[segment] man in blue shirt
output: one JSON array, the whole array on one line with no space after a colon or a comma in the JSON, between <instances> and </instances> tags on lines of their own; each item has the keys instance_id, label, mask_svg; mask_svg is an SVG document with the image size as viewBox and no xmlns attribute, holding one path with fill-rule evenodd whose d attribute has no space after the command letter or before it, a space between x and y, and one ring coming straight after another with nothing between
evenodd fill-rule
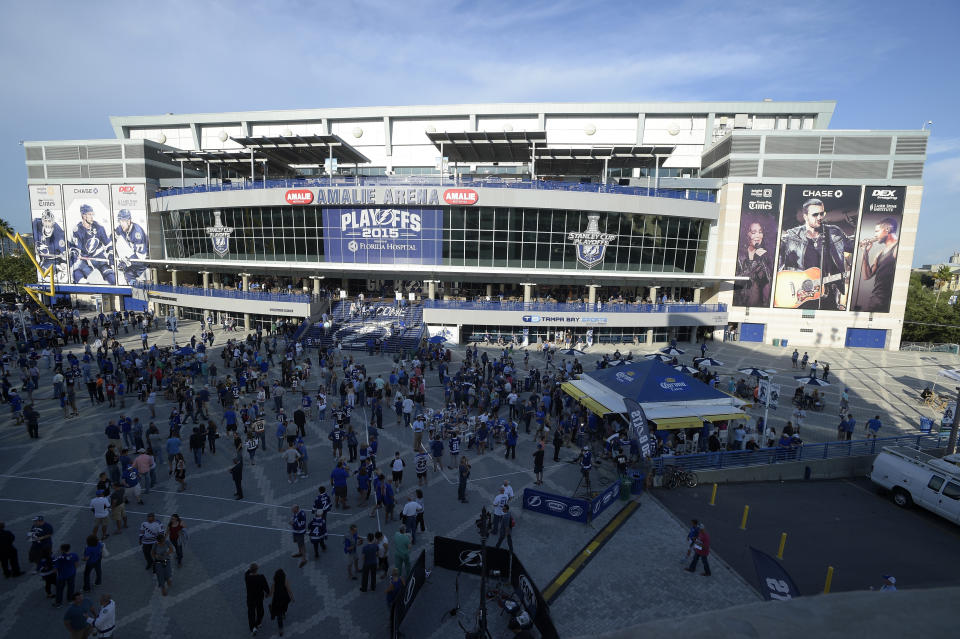
<instances>
[{"instance_id":1,"label":"man in blue shirt","mask_svg":"<svg viewBox=\"0 0 960 639\"><path fill-rule=\"evenodd\" d=\"M872 437L872 438L876 439L878 433L882 425L878 414L872 419L868 420L866 424L867 436L868 438Z\"/></svg>"},{"instance_id":2,"label":"man in blue shirt","mask_svg":"<svg viewBox=\"0 0 960 639\"><path fill-rule=\"evenodd\" d=\"M181 452L181 440L176 436L170 436L166 442L166 447L168 466L169 471L168 475L172 476L174 459L173 459L175 455Z\"/></svg>"},{"instance_id":3,"label":"man in blue shirt","mask_svg":"<svg viewBox=\"0 0 960 639\"><path fill-rule=\"evenodd\" d=\"M55 607L62 607L64 590L67 589L67 599L72 600L76 591L75 586L75 580L77 569L79 565L79 557L76 553L70 552L71 544L62 544L60 547L60 554L53 558L53 564L57 572L57 579Z\"/></svg>"},{"instance_id":4,"label":"man in blue shirt","mask_svg":"<svg viewBox=\"0 0 960 639\"><path fill-rule=\"evenodd\" d=\"M334 489L334 505L339 506L344 509L349 509L350 507L347 502L347 482L350 476L349 471L344 466L342 461L338 461L337 465L331 473L331 484Z\"/></svg>"}]
</instances>

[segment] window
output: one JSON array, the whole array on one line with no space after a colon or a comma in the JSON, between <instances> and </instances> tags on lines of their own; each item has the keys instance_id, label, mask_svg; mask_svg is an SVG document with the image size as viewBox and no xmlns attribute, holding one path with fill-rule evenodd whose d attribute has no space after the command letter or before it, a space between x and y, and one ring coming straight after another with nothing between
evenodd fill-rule
<instances>
[{"instance_id":1,"label":"window","mask_svg":"<svg viewBox=\"0 0 960 639\"><path fill-rule=\"evenodd\" d=\"M960 484L950 481L943 490L943 496L955 500L960 500Z\"/></svg>"},{"instance_id":2,"label":"window","mask_svg":"<svg viewBox=\"0 0 960 639\"><path fill-rule=\"evenodd\" d=\"M944 478L936 475L933 475L930 480L927 487L933 491L938 492L942 486L945 480Z\"/></svg>"}]
</instances>

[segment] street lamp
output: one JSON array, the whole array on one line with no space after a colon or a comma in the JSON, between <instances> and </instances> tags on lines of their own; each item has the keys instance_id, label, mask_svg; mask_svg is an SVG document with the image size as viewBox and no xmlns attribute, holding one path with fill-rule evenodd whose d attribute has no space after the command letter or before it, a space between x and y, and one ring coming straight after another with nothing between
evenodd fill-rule
<instances>
[{"instance_id":1,"label":"street lamp","mask_svg":"<svg viewBox=\"0 0 960 639\"><path fill-rule=\"evenodd\" d=\"M932 126L933 125L933 121L931 120L927 120L922 126L921 130L924 131L925 131L928 126Z\"/></svg>"}]
</instances>

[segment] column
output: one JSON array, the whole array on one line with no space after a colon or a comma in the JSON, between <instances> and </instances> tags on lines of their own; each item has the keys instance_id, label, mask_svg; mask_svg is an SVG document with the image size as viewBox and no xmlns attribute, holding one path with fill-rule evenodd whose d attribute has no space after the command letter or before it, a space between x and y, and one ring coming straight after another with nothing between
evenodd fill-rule
<instances>
[{"instance_id":1,"label":"column","mask_svg":"<svg viewBox=\"0 0 960 639\"><path fill-rule=\"evenodd\" d=\"M175 269L170 269L169 271L171 275L171 280L172 286L177 286L177 270Z\"/></svg>"},{"instance_id":2,"label":"column","mask_svg":"<svg viewBox=\"0 0 960 639\"><path fill-rule=\"evenodd\" d=\"M346 292L347 296L349 296L349 282L348 278L342 278L341 285L341 289Z\"/></svg>"},{"instance_id":3,"label":"column","mask_svg":"<svg viewBox=\"0 0 960 639\"><path fill-rule=\"evenodd\" d=\"M523 299L524 303L530 303L532 300L532 288L535 284L529 283L522 284L523 288Z\"/></svg>"},{"instance_id":4,"label":"column","mask_svg":"<svg viewBox=\"0 0 960 639\"><path fill-rule=\"evenodd\" d=\"M241 273L242 281L242 287L244 292L249 292L249 281L250 273Z\"/></svg>"},{"instance_id":5,"label":"column","mask_svg":"<svg viewBox=\"0 0 960 639\"><path fill-rule=\"evenodd\" d=\"M154 284L158 283L158 269L156 268L149 268L150 278L150 283Z\"/></svg>"},{"instance_id":6,"label":"column","mask_svg":"<svg viewBox=\"0 0 960 639\"><path fill-rule=\"evenodd\" d=\"M318 276L310 276L313 281L313 295L317 296L321 295L321 282L323 278Z\"/></svg>"},{"instance_id":7,"label":"column","mask_svg":"<svg viewBox=\"0 0 960 639\"><path fill-rule=\"evenodd\" d=\"M650 287L650 292L649 296L653 304L658 304L658 287Z\"/></svg>"},{"instance_id":8,"label":"column","mask_svg":"<svg viewBox=\"0 0 960 639\"><path fill-rule=\"evenodd\" d=\"M596 301L596 291L598 287L597 285L588 285L588 303L592 308Z\"/></svg>"},{"instance_id":9,"label":"column","mask_svg":"<svg viewBox=\"0 0 960 639\"><path fill-rule=\"evenodd\" d=\"M435 300L436 296L436 280L428 280L428 300Z\"/></svg>"},{"instance_id":10,"label":"column","mask_svg":"<svg viewBox=\"0 0 960 639\"><path fill-rule=\"evenodd\" d=\"M206 271L201 271L204 292L210 288L210 272ZM204 309L202 315L204 324L204 328L207 323L207 319L210 314L210 310Z\"/></svg>"},{"instance_id":11,"label":"column","mask_svg":"<svg viewBox=\"0 0 960 639\"><path fill-rule=\"evenodd\" d=\"M248 313L244 313L244 328L245 332L249 333L251 331L251 327L250 314Z\"/></svg>"},{"instance_id":12,"label":"column","mask_svg":"<svg viewBox=\"0 0 960 639\"><path fill-rule=\"evenodd\" d=\"M486 287L486 296L488 299L492 299L493 293L493 285L491 284L487 284Z\"/></svg>"},{"instance_id":13,"label":"column","mask_svg":"<svg viewBox=\"0 0 960 639\"><path fill-rule=\"evenodd\" d=\"M654 333L653 329L648 329L647 332L647 345L653 345Z\"/></svg>"},{"instance_id":14,"label":"column","mask_svg":"<svg viewBox=\"0 0 960 639\"><path fill-rule=\"evenodd\" d=\"M696 287L693 292L693 302L696 304L700 304L701 300L701 295L702 287Z\"/></svg>"},{"instance_id":15,"label":"column","mask_svg":"<svg viewBox=\"0 0 960 639\"><path fill-rule=\"evenodd\" d=\"M212 273L211 288L219 290L222 286L220 279L220 273Z\"/></svg>"}]
</instances>

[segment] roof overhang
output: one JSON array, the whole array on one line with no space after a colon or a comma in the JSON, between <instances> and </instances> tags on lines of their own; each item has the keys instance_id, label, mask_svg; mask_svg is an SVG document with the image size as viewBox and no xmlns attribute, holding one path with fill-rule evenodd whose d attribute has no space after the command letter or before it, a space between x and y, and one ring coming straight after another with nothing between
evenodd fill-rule
<instances>
[{"instance_id":1,"label":"roof overhang","mask_svg":"<svg viewBox=\"0 0 960 639\"><path fill-rule=\"evenodd\" d=\"M338 164L365 164L371 162L367 157L337 135L326 134L324 135L296 135L277 137L231 137L230 139L248 150L253 150L267 158L271 162L285 166L318 164L322 166L328 158L335 158Z\"/></svg>"},{"instance_id":2,"label":"roof overhang","mask_svg":"<svg viewBox=\"0 0 960 639\"><path fill-rule=\"evenodd\" d=\"M666 159L675 150L676 146L660 145L632 145L626 146L560 147L535 148L536 168L539 175L593 175L602 174L605 168L637 168L652 167Z\"/></svg>"},{"instance_id":3,"label":"roof overhang","mask_svg":"<svg viewBox=\"0 0 960 639\"><path fill-rule=\"evenodd\" d=\"M546 144L546 131L505 131L501 132L469 131L467 132L442 132L426 133L429 139L450 161L460 163L478 163L511 162L525 163L531 160L531 150L535 145Z\"/></svg>"}]
</instances>

